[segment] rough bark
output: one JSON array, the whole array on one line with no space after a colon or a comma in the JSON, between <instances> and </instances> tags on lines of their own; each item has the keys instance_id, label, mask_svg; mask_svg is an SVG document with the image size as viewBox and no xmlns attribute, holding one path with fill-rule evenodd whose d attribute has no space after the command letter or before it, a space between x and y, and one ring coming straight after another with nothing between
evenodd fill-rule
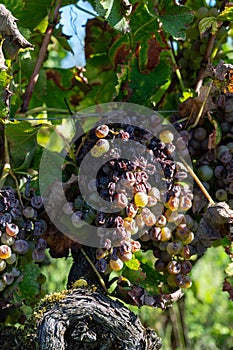
<instances>
[{"instance_id":1,"label":"rough bark","mask_svg":"<svg viewBox=\"0 0 233 350\"><path fill-rule=\"evenodd\" d=\"M63 350L67 349L72 350L92 349L105 350L111 349L140 350L157 350L161 348L161 340L156 334L154 330L143 327L139 319L127 308L123 306L123 304L97 292L92 292L86 289L78 289L73 291L62 300L54 304L52 308L44 312L43 316L39 320L37 325L38 329L39 350L54 350L56 349Z\"/></svg>"}]
</instances>

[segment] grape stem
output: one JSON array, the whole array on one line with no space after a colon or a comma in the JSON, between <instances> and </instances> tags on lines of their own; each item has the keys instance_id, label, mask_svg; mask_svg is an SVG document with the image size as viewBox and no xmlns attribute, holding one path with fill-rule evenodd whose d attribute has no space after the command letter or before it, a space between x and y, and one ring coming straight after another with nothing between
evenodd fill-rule
<instances>
[{"instance_id":1,"label":"grape stem","mask_svg":"<svg viewBox=\"0 0 233 350\"><path fill-rule=\"evenodd\" d=\"M183 158L184 157L179 156L181 160L184 164L191 175L196 182L199 187L200 188L202 192L208 200L210 204L214 205L215 203L214 201L202 183L198 177L194 172L193 170L187 163Z\"/></svg>"},{"instance_id":2,"label":"grape stem","mask_svg":"<svg viewBox=\"0 0 233 350\"><path fill-rule=\"evenodd\" d=\"M88 256L83 248L80 249L82 253L91 266L94 271L99 279L100 282L102 287L106 293L107 294L108 294L108 290L103 279L100 274L97 270L95 266L91 260Z\"/></svg>"},{"instance_id":3,"label":"grape stem","mask_svg":"<svg viewBox=\"0 0 233 350\"><path fill-rule=\"evenodd\" d=\"M189 126L188 130L192 129L190 128L195 128L197 125L201 117L205 106L211 90L213 83L213 81L211 81L208 89L204 99L202 103L201 107L199 111L196 119L194 123L190 126Z\"/></svg>"}]
</instances>

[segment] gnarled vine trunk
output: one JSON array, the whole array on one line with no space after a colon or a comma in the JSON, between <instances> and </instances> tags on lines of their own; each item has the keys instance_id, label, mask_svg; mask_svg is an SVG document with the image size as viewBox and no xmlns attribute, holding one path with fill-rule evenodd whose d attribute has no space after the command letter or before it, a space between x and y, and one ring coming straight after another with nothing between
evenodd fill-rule
<instances>
[{"instance_id":1,"label":"gnarled vine trunk","mask_svg":"<svg viewBox=\"0 0 233 350\"><path fill-rule=\"evenodd\" d=\"M38 329L39 350L53 350L57 349L62 350L68 349L71 350L75 349L84 350L94 349L103 350L113 349L152 350L157 350L161 348L161 340L156 334L154 330L143 327L139 319L127 308L121 303L99 293L90 291L87 289L77 289L72 291L61 300L53 305L49 310L45 311L37 323Z\"/></svg>"}]
</instances>

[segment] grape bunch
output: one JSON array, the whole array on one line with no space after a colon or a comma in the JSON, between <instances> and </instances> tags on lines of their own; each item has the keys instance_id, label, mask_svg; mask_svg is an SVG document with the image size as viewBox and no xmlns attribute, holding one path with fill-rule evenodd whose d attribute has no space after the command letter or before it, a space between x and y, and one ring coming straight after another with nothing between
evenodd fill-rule
<instances>
[{"instance_id":1,"label":"grape bunch","mask_svg":"<svg viewBox=\"0 0 233 350\"><path fill-rule=\"evenodd\" d=\"M20 198L24 201L24 206L21 205L17 192L9 186L0 190L0 293L5 291L6 288L23 279L21 272L22 266L27 263L34 262L38 263L44 260L47 244L44 238L42 237L46 229L46 223L38 218L43 207L42 198L34 194L29 197L31 198Z\"/></svg>"},{"instance_id":2,"label":"grape bunch","mask_svg":"<svg viewBox=\"0 0 233 350\"><path fill-rule=\"evenodd\" d=\"M121 123L101 124L87 132L85 140L77 143L77 164L80 165L86 153L90 152L93 162L102 161L96 177L88 182L86 178L82 178L88 189L97 188L98 196L92 190L89 198L98 204L99 196L111 204L115 211L107 212L103 208L93 209L80 194L67 204L63 209L66 214L70 214L74 225L78 228L85 221L97 227L97 234L101 240L100 248L96 248L96 268L102 273L108 274L112 271L123 271L124 264L134 258L135 254L141 250L152 250L156 261L154 266L157 272L166 277L165 285L171 288L187 288L191 286L191 280L188 275L192 266L190 261L191 253L189 246L194 237L190 222L186 217L185 212L191 208L193 196L189 181L189 175L182 162L175 162L172 157L176 151L182 152L180 140L176 140L172 131L165 125L159 129L158 138L140 127ZM138 146L134 147L135 143L143 146L138 153ZM87 173L91 173L91 167L86 169Z\"/></svg>"}]
</instances>

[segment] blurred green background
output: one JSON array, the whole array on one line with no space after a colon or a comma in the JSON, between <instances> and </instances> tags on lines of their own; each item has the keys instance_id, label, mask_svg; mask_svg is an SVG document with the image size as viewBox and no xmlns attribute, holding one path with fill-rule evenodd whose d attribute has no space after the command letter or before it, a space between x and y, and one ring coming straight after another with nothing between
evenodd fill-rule
<instances>
[{"instance_id":1,"label":"blurred green background","mask_svg":"<svg viewBox=\"0 0 233 350\"><path fill-rule=\"evenodd\" d=\"M163 341L163 350L226 350L233 349L233 304L228 298L228 294L221 291L224 275L224 269L229 263L228 258L221 246L214 248L210 248L204 256L194 266L192 272L193 285L190 290L185 291L185 296L181 302L175 304L171 309L164 311L147 307L138 308L130 306L130 309L139 316L144 326L154 328ZM46 275L47 279L44 285L45 293L50 293L56 291L60 291L66 288L67 278L72 262L72 257L65 259L50 259L50 265L44 266L42 272Z\"/></svg>"}]
</instances>

